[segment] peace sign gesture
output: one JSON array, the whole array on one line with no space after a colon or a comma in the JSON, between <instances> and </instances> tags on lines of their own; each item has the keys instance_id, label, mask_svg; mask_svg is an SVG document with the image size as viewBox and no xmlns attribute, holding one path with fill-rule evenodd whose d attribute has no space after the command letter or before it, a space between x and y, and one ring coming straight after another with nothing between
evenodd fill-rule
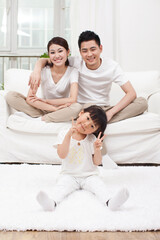
<instances>
[{"instance_id":1,"label":"peace sign gesture","mask_svg":"<svg viewBox=\"0 0 160 240\"><path fill-rule=\"evenodd\" d=\"M72 126L69 130L70 137L71 135L72 137L73 133L77 132L76 124L75 123L73 117L72 120Z\"/></svg>"},{"instance_id":2,"label":"peace sign gesture","mask_svg":"<svg viewBox=\"0 0 160 240\"><path fill-rule=\"evenodd\" d=\"M103 144L103 140L106 136L105 134L102 138L101 136L102 132L100 132L95 142L94 143L94 149L97 150L101 150L102 144Z\"/></svg>"}]
</instances>

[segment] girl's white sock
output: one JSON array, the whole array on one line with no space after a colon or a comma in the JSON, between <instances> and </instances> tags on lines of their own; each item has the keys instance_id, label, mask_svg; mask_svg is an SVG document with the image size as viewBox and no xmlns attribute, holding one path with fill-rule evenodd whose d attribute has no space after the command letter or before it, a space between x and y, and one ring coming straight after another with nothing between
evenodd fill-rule
<instances>
[{"instance_id":1,"label":"girl's white sock","mask_svg":"<svg viewBox=\"0 0 160 240\"><path fill-rule=\"evenodd\" d=\"M113 211L118 210L118 208L126 202L129 196L129 193L127 189L125 188L122 189L117 193L109 200L106 202L108 203L106 203L110 210L111 209Z\"/></svg>"},{"instance_id":2,"label":"girl's white sock","mask_svg":"<svg viewBox=\"0 0 160 240\"><path fill-rule=\"evenodd\" d=\"M49 198L48 196L45 192L41 191L40 191L37 196L37 198L36 198L38 202L42 207L45 211L53 211L55 209L56 205L55 201Z\"/></svg>"}]
</instances>

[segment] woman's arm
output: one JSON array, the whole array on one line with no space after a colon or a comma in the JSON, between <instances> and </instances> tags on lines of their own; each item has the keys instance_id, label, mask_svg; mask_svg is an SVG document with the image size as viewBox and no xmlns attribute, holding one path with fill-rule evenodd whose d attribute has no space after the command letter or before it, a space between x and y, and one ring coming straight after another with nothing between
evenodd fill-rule
<instances>
[{"instance_id":1,"label":"woman's arm","mask_svg":"<svg viewBox=\"0 0 160 240\"><path fill-rule=\"evenodd\" d=\"M128 82L121 86L122 90L125 92L125 96L112 108L106 112L108 122L116 113L117 113L124 108L130 104L136 97L136 93L133 87L129 81Z\"/></svg>"},{"instance_id":2,"label":"woman's arm","mask_svg":"<svg viewBox=\"0 0 160 240\"><path fill-rule=\"evenodd\" d=\"M33 90L30 88L28 92L27 99L26 97L26 102L30 105L36 108L41 110L45 110L51 112L58 110L59 108L56 107L47 103L41 99L37 98L36 93L33 93ZM36 91L37 93L37 90Z\"/></svg>"},{"instance_id":3,"label":"woman's arm","mask_svg":"<svg viewBox=\"0 0 160 240\"><path fill-rule=\"evenodd\" d=\"M58 110L67 106L67 104L71 104L77 101L78 87L78 82L77 84L76 82L71 84L70 93L70 94L69 98L53 99L41 99L37 98L35 94L34 94L32 89L30 87L26 101L29 105L31 105L36 108L39 109L49 111L54 111ZM37 90L36 91L37 93Z\"/></svg>"},{"instance_id":4,"label":"woman's arm","mask_svg":"<svg viewBox=\"0 0 160 240\"><path fill-rule=\"evenodd\" d=\"M52 105L61 105L69 103L71 104L77 102L78 88L78 84L79 83L75 82L71 84L70 91L70 96L68 98L52 99L46 99L46 102Z\"/></svg>"}]
</instances>

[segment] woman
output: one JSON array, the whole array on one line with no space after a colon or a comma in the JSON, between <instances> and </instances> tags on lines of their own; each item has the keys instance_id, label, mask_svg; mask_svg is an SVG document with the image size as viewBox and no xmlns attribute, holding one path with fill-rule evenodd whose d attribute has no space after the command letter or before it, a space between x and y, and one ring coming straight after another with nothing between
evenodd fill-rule
<instances>
[{"instance_id":1,"label":"woman","mask_svg":"<svg viewBox=\"0 0 160 240\"><path fill-rule=\"evenodd\" d=\"M67 41L60 37L53 37L48 43L47 48L51 64L43 68L41 75L41 86L43 98L38 98L36 95L38 88L34 91L30 88L28 92L27 98L21 94L16 92L9 92L6 97L8 104L13 108L19 111L23 112L32 117L37 117L42 116L41 119L46 122L55 122L68 121L77 116L81 109L81 105L77 103L78 87L78 71L74 68L69 66L68 57L70 52Z\"/></svg>"}]
</instances>

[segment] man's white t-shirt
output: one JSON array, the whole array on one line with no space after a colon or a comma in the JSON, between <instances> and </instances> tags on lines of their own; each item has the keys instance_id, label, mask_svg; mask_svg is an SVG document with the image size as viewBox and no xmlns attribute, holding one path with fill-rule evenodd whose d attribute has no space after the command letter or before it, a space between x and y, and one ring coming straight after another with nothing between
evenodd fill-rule
<instances>
[{"instance_id":1,"label":"man's white t-shirt","mask_svg":"<svg viewBox=\"0 0 160 240\"><path fill-rule=\"evenodd\" d=\"M71 175L75 177L85 177L93 175L97 175L99 173L98 168L93 162L92 157L94 153L94 149L93 144L96 139L96 137L92 134L86 136L84 140L78 141L76 140L71 137L70 146L69 152L66 158L62 160L62 167L61 174L67 174ZM62 144L63 141L66 134L69 130L69 128L67 128L59 133L58 138L58 144Z\"/></svg>"},{"instance_id":2,"label":"man's white t-shirt","mask_svg":"<svg viewBox=\"0 0 160 240\"><path fill-rule=\"evenodd\" d=\"M70 89L71 84L75 82L79 83L78 82L79 74L76 68L68 66L66 71L60 80L56 83L53 80L50 67L46 66L48 67L43 68L41 74L41 84L42 94L43 98L48 99L65 98L69 97Z\"/></svg>"},{"instance_id":3,"label":"man's white t-shirt","mask_svg":"<svg viewBox=\"0 0 160 240\"><path fill-rule=\"evenodd\" d=\"M110 105L109 98L109 94L111 89L112 83L113 82L114 82L121 86L127 82L128 80L126 78L124 73L117 62L116 62L111 59L102 59L102 62L99 68L95 70L91 70L87 68L85 62L79 57L70 57L69 60L69 64L74 67L78 69L79 73L79 81L78 83L79 85L78 102L82 104L89 103L97 104L102 106L103 105L109 106Z\"/></svg>"}]
</instances>

